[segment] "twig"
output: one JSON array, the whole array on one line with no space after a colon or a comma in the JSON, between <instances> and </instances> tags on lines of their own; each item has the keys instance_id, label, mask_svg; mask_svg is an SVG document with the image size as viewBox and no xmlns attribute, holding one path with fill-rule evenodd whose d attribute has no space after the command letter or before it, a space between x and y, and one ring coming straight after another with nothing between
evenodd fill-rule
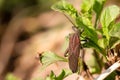
<instances>
[{"instance_id":1,"label":"twig","mask_svg":"<svg viewBox=\"0 0 120 80\"><path fill-rule=\"evenodd\" d=\"M87 68L86 72L90 80L94 80L94 79L89 70Z\"/></svg>"},{"instance_id":2,"label":"twig","mask_svg":"<svg viewBox=\"0 0 120 80\"><path fill-rule=\"evenodd\" d=\"M118 61L111 66L99 76L93 80L103 80L114 71L118 68L120 67L120 60Z\"/></svg>"},{"instance_id":3,"label":"twig","mask_svg":"<svg viewBox=\"0 0 120 80\"><path fill-rule=\"evenodd\" d=\"M74 25L72 26L76 26L74 22L65 14L63 15Z\"/></svg>"}]
</instances>

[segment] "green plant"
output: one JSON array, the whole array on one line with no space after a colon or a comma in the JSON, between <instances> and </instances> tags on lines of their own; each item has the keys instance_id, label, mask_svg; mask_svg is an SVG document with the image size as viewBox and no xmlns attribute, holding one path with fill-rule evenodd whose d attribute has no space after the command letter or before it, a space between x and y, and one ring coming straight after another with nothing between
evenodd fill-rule
<instances>
[{"instance_id":1,"label":"green plant","mask_svg":"<svg viewBox=\"0 0 120 80\"><path fill-rule=\"evenodd\" d=\"M90 73L100 73L102 69L105 65L103 64L107 64L108 66L108 67L115 63L116 62L120 60L119 57L120 59L119 53L120 53L119 50L120 47L118 48L120 41L120 23L116 21L116 18L119 16L120 12L120 8L117 6L116 5L108 6L104 8L104 2L105 4L106 0L83 0L83 2L81 6L81 11L78 12L73 6L73 5L65 0L61 0L53 5L52 8L53 10L58 11L64 14L69 20L73 25L74 26L81 32L83 29L83 31L79 36L81 42L84 41L84 43L81 43L82 50L85 48L92 48L94 55L93 53L94 60L99 62L99 64L96 64L98 63L92 65L86 64L86 63L83 59L81 60L79 59L80 64L78 66L81 68L79 69L84 69L84 66L87 66L88 70L92 69L93 68L89 66L95 66L94 69L94 71L90 71ZM43 59L45 60L42 60L43 64L48 66L48 63L50 64L55 62L58 61L69 61L64 58L60 57L55 57L58 55L53 56L51 54L47 54L49 52L45 52L46 54L44 54L43 52L43 55L41 59ZM100 69L97 69L99 68L95 65L101 65ZM48 58L50 58L49 62L47 62L45 63L44 61L47 61ZM111 62L111 57L115 59ZM52 56L44 59L46 58L43 58L47 56ZM114 73L117 75L115 71ZM83 68L80 67L81 65ZM99 35L100 37L100 38L98 37ZM117 50L118 52L116 52ZM115 77L114 75L113 77ZM69 54L68 55L69 57ZM57 59L54 59L55 58ZM110 64L111 63L113 64Z\"/></svg>"}]
</instances>

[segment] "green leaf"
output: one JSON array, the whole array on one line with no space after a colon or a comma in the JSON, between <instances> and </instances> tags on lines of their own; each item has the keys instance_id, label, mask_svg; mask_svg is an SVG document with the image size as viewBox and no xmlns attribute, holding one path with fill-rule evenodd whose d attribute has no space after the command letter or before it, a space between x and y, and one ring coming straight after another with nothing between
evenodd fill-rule
<instances>
[{"instance_id":1,"label":"green leaf","mask_svg":"<svg viewBox=\"0 0 120 80\"><path fill-rule=\"evenodd\" d=\"M90 40L86 43L85 44L86 46L94 48L94 49L102 54L103 54L104 58L106 55L106 54L103 48L98 45L98 38L96 30L90 27L85 25L82 20L81 17L78 17L78 19L76 21L78 25L79 26L83 28L84 30L83 35L82 33L83 36L88 38Z\"/></svg>"},{"instance_id":2,"label":"green leaf","mask_svg":"<svg viewBox=\"0 0 120 80\"><path fill-rule=\"evenodd\" d=\"M103 39L99 39L98 42L99 46L103 48L104 50L105 48L106 47L104 43L104 39L102 38Z\"/></svg>"},{"instance_id":3,"label":"green leaf","mask_svg":"<svg viewBox=\"0 0 120 80\"><path fill-rule=\"evenodd\" d=\"M83 36L90 38L91 40L95 41L96 44L98 39L97 33L94 28L90 27L87 25L86 26L83 19L85 18L82 19L81 17L78 17L76 20L78 27L84 29Z\"/></svg>"},{"instance_id":4,"label":"green leaf","mask_svg":"<svg viewBox=\"0 0 120 80\"><path fill-rule=\"evenodd\" d=\"M62 80L69 75L72 74L71 70L69 69L70 70L64 69L63 69L61 73L56 77L56 80Z\"/></svg>"},{"instance_id":5,"label":"green leaf","mask_svg":"<svg viewBox=\"0 0 120 80\"><path fill-rule=\"evenodd\" d=\"M100 15L101 12L103 8L103 6L106 0L95 0L93 7L93 10L97 13L95 14Z\"/></svg>"},{"instance_id":6,"label":"green leaf","mask_svg":"<svg viewBox=\"0 0 120 80\"><path fill-rule=\"evenodd\" d=\"M85 45L88 47L94 48L96 51L100 53L106 58L106 54L105 50L96 43L90 39L88 39L88 41Z\"/></svg>"},{"instance_id":7,"label":"green leaf","mask_svg":"<svg viewBox=\"0 0 120 80\"><path fill-rule=\"evenodd\" d=\"M85 24L89 26L89 25L92 26L92 20L91 22L92 16L92 9L94 1L95 0L83 0L81 6L81 16L83 19Z\"/></svg>"},{"instance_id":8,"label":"green leaf","mask_svg":"<svg viewBox=\"0 0 120 80\"><path fill-rule=\"evenodd\" d=\"M111 37L110 39L110 43L109 41L110 45L109 43L110 48L114 48L119 42L120 44L120 39L116 37Z\"/></svg>"},{"instance_id":9,"label":"green leaf","mask_svg":"<svg viewBox=\"0 0 120 80\"><path fill-rule=\"evenodd\" d=\"M55 75L53 71L51 71L50 75L45 79L47 80L62 80L67 76L73 73L69 70L62 70L62 72L57 76Z\"/></svg>"},{"instance_id":10,"label":"green leaf","mask_svg":"<svg viewBox=\"0 0 120 80\"><path fill-rule=\"evenodd\" d=\"M73 7L73 5L68 2L64 0L62 0L58 2L53 5L52 8L53 10L61 12L65 14L74 19L78 16L77 10Z\"/></svg>"},{"instance_id":11,"label":"green leaf","mask_svg":"<svg viewBox=\"0 0 120 80\"><path fill-rule=\"evenodd\" d=\"M93 25L92 27L92 22L91 21L87 16L81 15L82 20L83 24L89 27L90 28L94 29Z\"/></svg>"},{"instance_id":12,"label":"green leaf","mask_svg":"<svg viewBox=\"0 0 120 80\"><path fill-rule=\"evenodd\" d=\"M43 53L42 54L40 57L40 61L41 61L43 65L41 69L43 70L43 69L51 64L56 62L59 61L67 62L67 59L63 57L59 56L56 54L52 52L48 51L47 51Z\"/></svg>"},{"instance_id":13,"label":"green leaf","mask_svg":"<svg viewBox=\"0 0 120 80\"><path fill-rule=\"evenodd\" d=\"M91 38L89 39L93 40L96 44L98 39L96 31L92 29L91 29L86 26L85 31L86 29L85 34L86 32L86 37Z\"/></svg>"},{"instance_id":14,"label":"green leaf","mask_svg":"<svg viewBox=\"0 0 120 80\"><path fill-rule=\"evenodd\" d=\"M114 20L113 22L111 22L108 28L109 32L110 32L112 28L113 28L116 23Z\"/></svg>"},{"instance_id":15,"label":"green leaf","mask_svg":"<svg viewBox=\"0 0 120 80\"><path fill-rule=\"evenodd\" d=\"M112 37L116 37L120 39L120 23L116 23L118 24L113 25L112 29L109 31L110 36Z\"/></svg>"},{"instance_id":16,"label":"green leaf","mask_svg":"<svg viewBox=\"0 0 120 80\"><path fill-rule=\"evenodd\" d=\"M109 34L109 29L108 28L111 22L113 22L119 14L120 10L119 7L118 7L114 5L112 6L108 6L110 7L104 8L106 9L102 12L100 21L102 25L103 35L107 38L108 42L110 37Z\"/></svg>"},{"instance_id":17,"label":"green leaf","mask_svg":"<svg viewBox=\"0 0 120 80\"><path fill-rule=\"evenodd\" d=\"M93 5L94 1L95 0L83 0L81 6L81 12L84 13L89 12Z\"/></svg>"},{"instance_id":18,"label":"green leaf","mask_svg":"<svg viewBox=\"0 0 120 80\"><path fill-rule=\"evenodd\" d=\"M120 23L118 23L113 25L111 30L109 32L110 37L111 35L110 42L109 43L111 44L109 44L111 48L115 47L116 44L120 42Z\"/></svg>"},{"instance_id":19,"label":"green leaf","mask_svg":"<svg viewBox=\"0 0 120 80\"><path fill-rule=\"evenodd\" d=\"M56 76L56 80L63 80L66 74L64 70L63 69L61 73L57 78Z\"/></svg>"},{"instance_id":20,"label":"green leaf","mask_svg":"<svg viewBox=\"0 0 120 80\"><path fill-rule=\"evenodd\" d=\"M119 14L120 10L118 6L114 5L112 6L110 6L106 8L105 9L102 14L101 17L101 23L103 27L108 27L111 22L116 19L116 18Z\"/></svg>"},{"instance_id":21,"label":"green leaf","mask_svg":"<svg viewBox=\"0 0 120 80\"><path fill-rule=\"evenodd\" d=\"M93 10L95 11L96 15L95 28L97 26L97 22L99 18L99 17L101 14L104 4L106 0L96 0L94 1Z\"/></svg>"},{"instance_id":22,"label":"green leaf","mask_svg":"<svg viewBox=\"0 0 120 80\"><path fill-rule=\"evenodd\" d=\"M56 76L52 70L50 74L47 78L46 76L46 80L55 80Z\"/></svg>"}]
</instances>

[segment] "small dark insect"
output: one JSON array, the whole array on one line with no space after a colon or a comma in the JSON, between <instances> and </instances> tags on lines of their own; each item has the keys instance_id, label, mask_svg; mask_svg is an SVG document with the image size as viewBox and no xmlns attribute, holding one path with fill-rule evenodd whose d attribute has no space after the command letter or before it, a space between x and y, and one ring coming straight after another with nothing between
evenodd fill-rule
<instances>
[{"instance_id":1,"label":"small dark insect","mask_svg":"<svg viewBox=\"0 0 120 80\"><path fill-rule=\"evenodd\" d=\"M64 55L66 56L67 52L68 54L69 66L73 73L77 72L78 68L78 62L80 51L80 37L79 39L80 32L77 30L75 30L75 33L71 34L70 33L69 40L69 46Z\"/></svg>"}]
</instances>

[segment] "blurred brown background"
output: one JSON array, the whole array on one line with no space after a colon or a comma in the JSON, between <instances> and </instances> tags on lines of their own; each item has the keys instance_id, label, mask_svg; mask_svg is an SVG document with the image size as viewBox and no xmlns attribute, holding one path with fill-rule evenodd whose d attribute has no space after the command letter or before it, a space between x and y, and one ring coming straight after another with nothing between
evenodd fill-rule
<instances>
[{"instance_id":1,"label":"blurred brown background","mask_svg":"<svg viewBox=\"0 0 120 80\"><path fill-rule=\"evenodd\" d=\"M59 0L0 0L0 80L4 80L5 76L9 73L13 74L22 80L29 80L42 77L45 78L50 72L52 70L57 74L61 73L62 68L68 68L68 67L67 63L61 63L59 62L51 65L44 70L46 71L40 72L40 70L41 64L37 58L38 54L44 51L52 51L62 56L64 52L63 45L65 41L65 37L72 31L71 28L72 24L67 20L63 14L56 12L55 12L50 8L52 4ZM78 11L80 8L81 0L69 0L76 8ZM120 4L120 0L108 0L106 4L108 5L115 4L119 5Z\"/></svg>"}]
</instances>

